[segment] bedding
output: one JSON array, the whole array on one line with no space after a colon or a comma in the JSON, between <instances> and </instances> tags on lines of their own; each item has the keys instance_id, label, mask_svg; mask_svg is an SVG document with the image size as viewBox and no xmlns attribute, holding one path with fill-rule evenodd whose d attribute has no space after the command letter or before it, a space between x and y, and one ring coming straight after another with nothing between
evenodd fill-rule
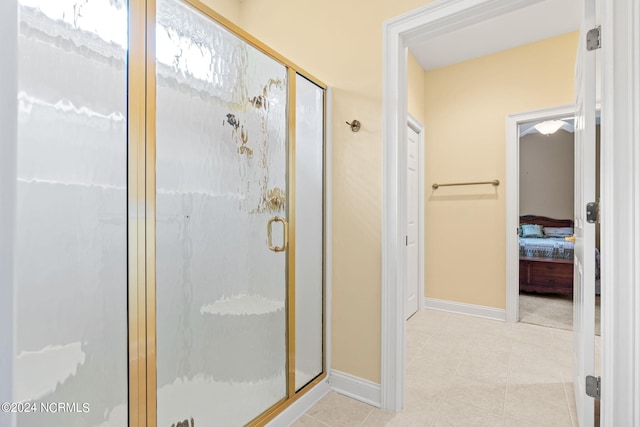
<instances>
[{"instance_id":1,"label":"bedding","mask_svg":"<svg viewBox=\"0 0 640 427\"><path fill-rule=\"evenodd\" d=\"M521 232L520 236L526 238L544 238L543 226L536 224L521 224L520 226Z\"/></svg>"},{"instance_id":2,"label":"bedding","mask_svg":"<svg viewBox=\"0 0 640 427\"><path fill-rule=\"evenodd\" d=\"M520 237L520 257L527 257L555 258L564 259L572 259L574 254L574 246L572 242L566 241L562 238L549 237L545 238Z\"/></svg>"},{"instance_id":3,"label":"bedding","mask_svg":"<svg viewBox=\"0 0 640 427\"><path fill-rule=\"evenodd\" d=\"M543 231L546 238L547 237L571 237L574 233L574 227L544 227Z\"/></svg>"},{"instance_id":4,"label":"bedding","mask_svg":"<svg viewBox=\"0 0 640 427\"><path fill-rule=\"evenodd\" d=\"M573 260L574 254L574 244L561 238L528 238L520 237L520 257L528 257L549 258ZM596 279L600 278L600 256L598 248L595 248L595 263Z\"/></svg>"},{"instance_id":5,"label":"bedding","mask_svg":"<svg viewBox=\"0 0 640 427\"><path fill-rule=\"evenodd\" d=\"M520 290L530 292L568 294L573 294L574 244L563 238L573 235L573 221L569 219L555 219L547 217L534 215L525 215L520 217L520 225L518 229L520 250ZM595 252L596 266L596 279L598 279L600 270L599 253L597 248Z\"/></svg>"}]
</instances>

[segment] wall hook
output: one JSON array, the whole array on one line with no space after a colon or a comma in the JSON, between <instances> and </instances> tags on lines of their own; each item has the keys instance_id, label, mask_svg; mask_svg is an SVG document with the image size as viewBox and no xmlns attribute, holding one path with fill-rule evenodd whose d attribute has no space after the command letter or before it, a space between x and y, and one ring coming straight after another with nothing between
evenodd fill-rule
<instances>
[{"instance_id":1,"label":"wall hook","mask_svg":"<svg viewBox=\"0 0 640 427\"><path fill-rule=\"evenodd\" d=\"M361 123L357 120L354 119L351 123L349 122L345 122L352 128L350 129L354 132L358 132L359 131L361 127Z\"/></svg>"}]
</instances>

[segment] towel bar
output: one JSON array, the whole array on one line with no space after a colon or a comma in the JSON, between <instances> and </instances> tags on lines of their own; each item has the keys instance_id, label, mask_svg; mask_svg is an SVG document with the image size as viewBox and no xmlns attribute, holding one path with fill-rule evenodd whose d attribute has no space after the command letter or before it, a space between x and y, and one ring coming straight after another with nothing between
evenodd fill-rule
<instances>
[{"instance_id":1,"label":"towel bar","mask_svg":"<svg viewBox=\"0 0 640 427\"><path fill-rule=\"evenodd\" d=\"M499 180L495 179L495 180L491 181L473 182L453 183L441 184L435 183L431 186L434 190L440 188L438 187L451 186L458 186L471 185L475 185L490 184L494 186L498 186L500 184Z\"/></svg>"}]
</instances>

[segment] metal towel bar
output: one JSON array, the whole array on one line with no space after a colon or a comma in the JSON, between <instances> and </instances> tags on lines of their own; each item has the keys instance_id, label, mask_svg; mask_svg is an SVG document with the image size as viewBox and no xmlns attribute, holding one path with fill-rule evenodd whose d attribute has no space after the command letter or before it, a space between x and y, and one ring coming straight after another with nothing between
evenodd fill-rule
<instances>
[{"instance_id":1,"label":"metal towel bar","mask_svg":"<svg viewBox=\"0 0 640 427\"><path fill-rule=\"evenodd\" d=\"M490 184L494 186L498 186L500 184L499 180L495 179L495 180L491 181L473 182L453 183L441 184L435 183L431 186L434 190L440 188L438 187L451 186L458 186L471 185L475 185Z\"/></svg>"}]
</instances>

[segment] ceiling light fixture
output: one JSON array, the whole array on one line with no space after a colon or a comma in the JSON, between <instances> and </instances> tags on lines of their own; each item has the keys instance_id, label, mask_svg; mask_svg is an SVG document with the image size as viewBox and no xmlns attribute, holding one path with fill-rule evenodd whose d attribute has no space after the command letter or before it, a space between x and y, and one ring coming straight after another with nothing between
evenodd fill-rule
<instances>
[{"instance_id":1,"label":"ceiling light fixture","mask_svg":"<svg viewBox=\"0 0 640 427\"><path fill-rule=\"evenodd\" d=\"M553 134L561 128L566 122L559 120L550 120L539 123L534 126L536 130L542 134L547 136Z\"/></svg>"}]
</instances>

